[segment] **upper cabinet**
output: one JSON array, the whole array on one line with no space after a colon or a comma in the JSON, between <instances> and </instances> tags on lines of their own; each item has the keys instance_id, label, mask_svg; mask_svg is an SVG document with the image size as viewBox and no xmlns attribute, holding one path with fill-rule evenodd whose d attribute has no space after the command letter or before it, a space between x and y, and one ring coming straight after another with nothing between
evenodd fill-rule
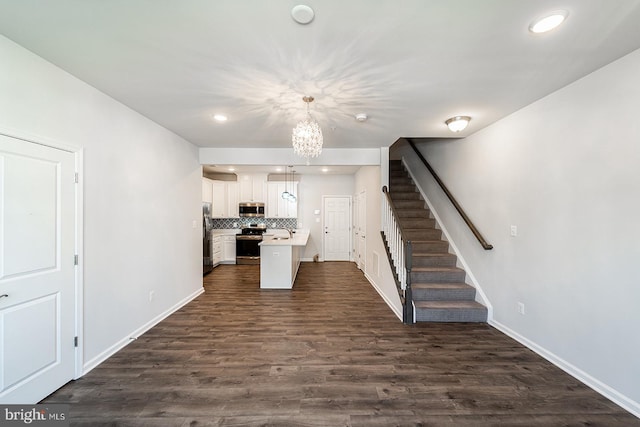
<instances>
[{"instance_id":1,"label":"upper cabinet","mask_svg":"<svg viewBox=\"0 0 640 427\"><path fill-rule=\"evenodd\" d=\"M205 203L212 203L213 201L213 180L206 178L202 177L202 202Z\"/></svg>"},{"instance_id":2,"label":"upper cabinet","mask_svg":"<svg viewBox=\"0 0 640 427\"><path fill-rule=\"evenodd\" d=\"M210 180L212 185L212 218L238 218L238 182L232 181L226 181Z\"/></svg>"},{"instance_id":3,"label":"upper cabinet","mask_svg":"<svg viewBox=\"0 0 640 427\"><path fill-rule=\"evenodd\" d=\"M269 181L267 184L267 192L266 215L269 218L297 218L297 200L292 202L290 200L282 198L283 192L287 191L298 197L298 182L288 183L277 181Z\"/></svg>"},{"instance_id":4,"label":"upper cabinet","mask_svg":"<svg viewBox=\"0 0 640 427\"><path fill-rule=\"evenodd\" d=\"M239 198L238 202L266 202L266 194L267 174L238 174L239 192Z\"/></svg>"}]
</instances>

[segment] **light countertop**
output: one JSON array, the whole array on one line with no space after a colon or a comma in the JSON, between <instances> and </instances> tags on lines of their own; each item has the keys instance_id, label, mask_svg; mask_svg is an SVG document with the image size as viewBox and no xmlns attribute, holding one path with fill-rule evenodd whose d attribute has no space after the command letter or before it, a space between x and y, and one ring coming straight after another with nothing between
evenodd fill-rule
<instances>
[{"instance_id":1,"label":"light countertop","mask_svg":"<svg viewBox=\"0 0 640 427\"><path fill-rule=\"evenodd\" d=\"M242 231L239 229L212 229L210 233L214 236L218 235L223 236L235 236L235 235L240 233Z\"/></svg>"},{"instance_id":2,"label":"light countertop","mask_svg":"<svg viewBox=\"0 0 640 427\"><path fill-rule=\"evenodd\" d=\"M264 234L263 235L263 239L259 246L306 246L309 236L309 230L305 229L298 229L293 233L293 237L290 238L287 230L273 230Z\"/></svg>"}]
</instances>

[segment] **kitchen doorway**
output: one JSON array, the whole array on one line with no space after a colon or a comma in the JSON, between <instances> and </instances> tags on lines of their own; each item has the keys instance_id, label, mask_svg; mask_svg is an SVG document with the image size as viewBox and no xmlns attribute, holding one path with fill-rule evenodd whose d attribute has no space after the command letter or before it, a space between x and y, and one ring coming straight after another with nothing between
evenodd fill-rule
<instances>
[{"instance_id":1,"label":"kitchen doorway","mask_svg":"<svg viewBox=\"0 0 640 427\"><path fill-rule=\"evenodd\" d=\"M324 253L323 258L326 261L350 261L351 251L351 216L352 196L323 196L323 249Z\"/></svg>"}]
</instances>

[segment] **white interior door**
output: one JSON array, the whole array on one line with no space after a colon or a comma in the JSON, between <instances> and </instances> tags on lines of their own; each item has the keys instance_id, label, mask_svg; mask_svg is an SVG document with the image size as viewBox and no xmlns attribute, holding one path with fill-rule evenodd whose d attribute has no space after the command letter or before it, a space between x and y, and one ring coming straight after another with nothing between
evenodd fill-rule
<instances>
[{"instance_id":1,"label":"white interior door","mask_svg":"<svg viewBox=\"0 0 640 427\"><path fill-rule=\"evenodd\" d=\"M323 196L324 214L324 261L349 261L351 250L351 196Z\"/></svg>"},{"instance_id":2,"label":"white interior door","mask_svg":"<svg viewBox=\"0 0 640 427\"><path fill-rule=\"evenodd\" d=\"M73 378L75 359L75 276L74 272L75 222L75 155L71 153L0 135L0 380L0 403L32 404L37 402Z\"/></svg>"}]
</instances>

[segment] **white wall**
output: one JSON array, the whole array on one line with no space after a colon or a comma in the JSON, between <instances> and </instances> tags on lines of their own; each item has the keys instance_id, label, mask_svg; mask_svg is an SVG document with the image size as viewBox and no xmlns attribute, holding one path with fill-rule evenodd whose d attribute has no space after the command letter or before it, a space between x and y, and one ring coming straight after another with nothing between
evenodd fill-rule
<instances>
[{"instance_id":1,"label":"white wall","mask_svg":"<svg viewBox=\"0 0 640 427\"><path fill-rule=\"evenodd\" d=\"M309 241L301 258L306 261L312 260L315 254L319 254L321 260L323 257L323 245L322 247L323 233L322 225L323 203L322 196L352 196L354 189L354 175L304 175L299 177L298 194L298 227L309 229L310 233ZM314 210L319 210L321 214L315 215ZM315 221L319 218L319 222Z\"/></svg>"},{"instance_id":2,"label":"white wall","mask_svg":"<svg viewBox=\"0 0 640 427\"><path fill-rule=\"evenodd\" d=\"M128 342L130 337L139 333L202 290L200 221L201 175L197 148L184 140L5 38L0 36L0 129L11 134L44 141L84 148L84 172L81 178L84 188L84 252L81 256L84 272L84 337L83 344L85 368L89 369ZM154 301L149 301L149 291L155 291ZM194 219L198 227L192 228Z\"/></svg>"},{"instance_id":3,"label":"white wall","mask_svg":"<svg viewBox=\"0 0 640 427\"><path fill-rule=\"evenodd\" d=\"M531 347L640 417L640 270L637 265L640 258L640 120L636 117L640 109L640 51L636 51L494 124L462 140L422 144L421 150L494 248L491 252L483 250L429 178L420 178L446 227L494 308L493 324ZM517 314L517 302L525 303L525 315ZM518 226L518 237L510 237L510 225ZM415 156L408 155L409 162L415 164Z\"/></svg>"},{"instance_id":4,"label":"white wall","mask_svg":"<svg viewBox=\"0 0 640 427\"><path fill-rule=\"evenodd\" d=\"M381 168L377 166L364 166L359 169L355 177L355 190L354 195L365 191L366 195L366 251L365 274L367 278L396 315L402 321L402 306L388 260L381 235L381 219L382 191Z\"/></svg>"}]
</instances>

